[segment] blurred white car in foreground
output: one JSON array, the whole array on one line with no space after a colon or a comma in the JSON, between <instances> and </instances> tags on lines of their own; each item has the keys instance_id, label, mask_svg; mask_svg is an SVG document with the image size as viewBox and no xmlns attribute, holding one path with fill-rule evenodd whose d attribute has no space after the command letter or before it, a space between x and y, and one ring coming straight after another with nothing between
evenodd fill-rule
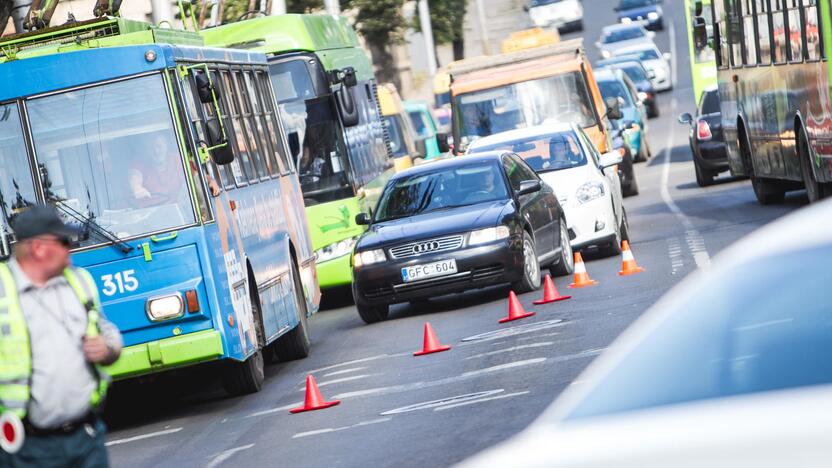
<instances>
[{"instance_id":1,"label":"blurred white car in foreground","mask_svg":"<svg viewBox=\"0 0 832 468\"><path fill-rule=\"evenodd\" d=\"M631 326L531 426L512 439L461 464L465 467L613 467L618 468L719 467L829 467L832 462L832 292L832 222L832 200L778 220L727 249L709 268L692 273Z\"/></svg>"}]
</instances>

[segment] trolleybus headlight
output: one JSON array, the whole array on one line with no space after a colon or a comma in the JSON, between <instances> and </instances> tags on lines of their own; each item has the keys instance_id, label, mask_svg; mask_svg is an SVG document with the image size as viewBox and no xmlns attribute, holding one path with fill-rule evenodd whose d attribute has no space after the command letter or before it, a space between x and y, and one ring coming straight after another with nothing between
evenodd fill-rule
<instances>
[{"instance_id":1,"label":"trolleybus headlight","mask_svg":"<svg viewBox=\"0 0 832 468\"><path fill-rule=\"evenodd\" d=\"M579 203L585 203L603 196L604 194L604 187L602 183L593 181L592 182L588 182L582 185L577 189L576 196Z\"/></svg>"},{"instance_id":2,"label":"trolleybus headlight","mask_svg":"<svg viewBox=\"0 0 832 468\"><path fill-rule=\"evenodd\" d=\"M376 249L374 250L358 252L354 253L353 263L355 267L360 267L386 261L386 257L382 249Z\"/></svg>"},{"instance_id":3,"label":"trolleybus headlight","mask_svg":"<svg viewBox=\"0 0 832 468\"><path fill-rule=\"evenodd\" d=\"M478 245L498 241L509 237L509 227L502 225L499 226L471 231L469 235L469 245Z\"/></svg>"},{"instance_id":4,"label":"trolleybus headlight","mask_svg":"<svg viewBox=\"0 0 832 468\"><path fill-rule=\"evenodd\" d=\"M148 299L146 306L146 310L147 314L152 321L156 321L165 320L178 317L184 314L184 304L180 294L173 294L171 295Z\"/></svg>"},{"instance_id":5,"label":"trolleybus headlight","mask_svg":"<svg viewBox=\"0 0 832 468\"><path fill-rule=\"evenodd\" d=\"M328 245L320 249L315 252L317 262L324 262L345 256L351 253L358 238L358 236L346 239Z\"/></svg>"}]
</instances>

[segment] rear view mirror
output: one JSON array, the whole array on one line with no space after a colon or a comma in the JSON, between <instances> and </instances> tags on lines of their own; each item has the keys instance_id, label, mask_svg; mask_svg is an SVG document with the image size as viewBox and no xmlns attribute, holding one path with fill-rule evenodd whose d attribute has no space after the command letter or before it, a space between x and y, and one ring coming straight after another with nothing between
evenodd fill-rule
<instances>
[{"instance_id":1,"label":"rear view mirror","mask_svg":"<svg viewBox=\"0 0 832 468\"><path fill-rule=\"evenodd\" d=\"M446 153L450 151L449 139L449 135L446 133L436 133L436 137L439 148L440 153Z\"/></svg>"},{"instance_id":2,"label":"rear view mirror","mask_svg":"<svg viewBox=\"0 0 832 468\"><path fill-rule=\"evenodd\" d=\"M538 180L525 180L520 183L520 186L517 192L517 195L520 196L537 192L542 189L542 183Z\"/></svg>"},{"instance_id":3,"label":"rear view mirror","mask_svg":"<svg viewBox=\"0 0 832 468\"><path fill-rule=\"evenodd\" d=\"M679 115L678 119L679 123L684 124L690 124L693 120L693 118L691 114L686 112Z\"/></svg>"},{"instance_id":4,"label":"rear view mirror","mask_svg":"<svg viewBox=\"0 0 832 468\"><path fill-rule=\"evenodd\" d=\"M213 86L205 72L195 73L195 79L197 91L199 98L202 103L210 103L214 102L214 95L218 96L218 92Z\"/></svg>"},{"instance_id":5,"label":"rear view mirror","mask_svg":"<svg viewBox=\"0 0 832 468\"><path fill-rule=\"evenodd\" d=\"M234 154L230 144L224 136L224 133L219 121L215 118L206 122L206 134L209 146L208 150L212 158L217 165L227 165L234 161Z\"/></svg>"},{"instance_id":6,"label":"rear view mirror","mask_svg":"<svg viewBox=\"0 0 832 468\"><path fill-rule=\"evenodd\" d=\"M418 139L414 141L416 153L415 157L426 157L427 153L426 140L424 139Z\"/></svg>"},{"instance_id":7,"label":"rear view mirror","mask_svg":"<svg viewBox=\"0 0 832 468\"><path fill-rule=\"evenodd\" d=\"M353 93L351 89L342 84L342 86L335 93L338 109L341 116L342 122L345 127L353 127L359 123L359 116L358 107L355 101Z\"/></svg>"},{"instance_id":8,"label":"rear view mirror","mask_svg":"<svg viewBox=\"0 0 832 468\"><path fill-rule=\"evenodd\" d=\"M705 19L700 16L696 16L693 20L693 36L695 45L697 49L701 49L708 46L707 27Z\"/></svg>"},{"instance_id":9,"label":"rear view mirror","mask_svg":"<svg viewBox=\"0 0 832 468\"><path fill-rule=\"evenodd\" d=\"M355 223L358 225L370 225L371 223L371 218L369 214L365 213L361 212L363 213L358 213L355 217Z\"/></svg>"},{"instance_id":10,"label":"rear view mirror","mask_svg":"<svg viewBox=\"0 0 832 468\"><path fill-rule=\"evenodd\" d=\"M623 115L620 108L620 103L617 97L611 97L606 99L605 103L607 108L606 116L610 119L615 120L622 119Z\"/></svg>"}]
</instances>

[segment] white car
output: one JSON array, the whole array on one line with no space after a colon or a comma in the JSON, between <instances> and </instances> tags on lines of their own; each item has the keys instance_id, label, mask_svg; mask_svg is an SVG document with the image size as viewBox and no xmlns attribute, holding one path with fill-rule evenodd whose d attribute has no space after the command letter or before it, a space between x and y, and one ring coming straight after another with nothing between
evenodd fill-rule
<instances>
[{"instance_id":1,"label":"white car","mask_svg":"<svg viewBox=\"0 0 832 468\"><path fill-rule=\"evenodd\" d=\"M656 91L666 91L672 89L673 84L672 81L670 59L671 61L671 53L666 53L662 54L656 46L652 44L641 44L622 48L617 50L615 55L631 57L641 62L645 69L654 73L651 81Z\"/></svg>"},{"instance_id":2,"label":"white car","mask_svg":"<svg viewBox=\"0 0 832 468\"><path fill-rule=\"evenodd\" d=\"M544 28L556 28L560 31L573 30L583 30L583 8L580 0L531 0L530 4L525 7L528 11L530 20L533 26Z\"/></svg>"},{"instance_id":3,"label":"white car","mask_svg":"<svg viewBox=\"0 0 832 468\"><path fill-rule=\"evenodd\" d=\"M759 230L721 253L708 268L693 272L625 331L533 424L514 438L463 463L466 468L502 467L506 466L578 468L641 468L828 467L832 458L832 312L832 268L832 223L821 221L832 218L832 200L800 210Z\"/></svg>"},{"instance_id":4,"label":"white car","mask_svg":"<svg viewBox=\"0 0 832 468\"><path fill-rule=\"evenodd\" d=\"M601 155L580 127L574 124L553 123L499 133L475 140L467 149L467 154L496 150L510 151L519 155L540 175L541 179L554 188L559 202L565 213L573 249L580 249L592 246L599 247L611 255L620 254L621 240L628 240L628 228L627 217L622 202L622 190L617 167L622 161L622 154L616 151Z\"/></svg>"},{"instance_id":5,"label":"white car","mask_svg":"<svg viewBox=\"0 0 832 468\"><path fill-rule=\"evenodd\" d=\"M655 46L653 39L656 33L646 30L642 25L635 23L630 24L618 24L604 27L599 40L596 44L602 58L606 59L619 54L619 50L637 46Z\"/></svg>"}]
</instances>

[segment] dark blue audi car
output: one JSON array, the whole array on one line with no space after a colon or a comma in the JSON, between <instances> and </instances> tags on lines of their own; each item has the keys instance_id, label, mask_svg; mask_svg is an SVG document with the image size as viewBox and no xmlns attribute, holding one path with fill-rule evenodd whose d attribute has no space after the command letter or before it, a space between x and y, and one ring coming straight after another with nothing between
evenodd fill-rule
<instances>
[{"instance_id":1,"label":"dark blue audi car","mask_svg":"<svg viewBox=\"0 0 832 468\"><path fill-rule=\"evenodd\" d=\"M638 23L650 30L663 30L664 28L662 8L658 4L662 0L621 0L615 9L618 13L618 19L620 23Z\"/></svg>"}]
</instances>

